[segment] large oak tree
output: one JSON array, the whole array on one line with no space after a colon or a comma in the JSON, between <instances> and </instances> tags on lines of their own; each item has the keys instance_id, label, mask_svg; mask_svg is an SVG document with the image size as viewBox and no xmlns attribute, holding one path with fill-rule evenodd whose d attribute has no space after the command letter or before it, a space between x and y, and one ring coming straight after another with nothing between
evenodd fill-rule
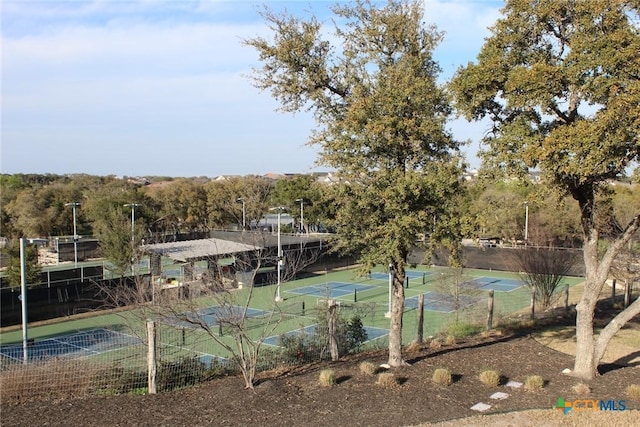
<instances>
[{"instance_id":1,"label":"large oak tree","mask_svg":"<svg viewBox=\"0 0 640 427\"><path fill-rule=\"evenodd\" d=\"M420 2L393 0L380 7L372 1L359 0L333 7L335 31L331 35L316 17L305 19L264 9L263 16L272 29L272 39L259 37L245 41L258 50L263 66L253 74L258 88L269 91L281 103L283 111L294 112L307 109L313 112L318 126L309 142L321 147L320 162L338 170L343 183L335 194L338 237L335 246L357 252L364 266L390 265L393 272L391 321L388 365L402 365L402 317L404 309L404 284L406 258L418 234L431 230L434 216L443 224L456 224L444 212L457 188L460 172L457 152L458 144L444 128L451 112L447 97L436 81L440 68L431 55L441 36L434 27L424 25L424 5Z\"/></svg>"},{"instance_id":2,"label":"large oak tree","mask_svg":"<svg viewBox=\"0 0 640 427\"><path fill-rule=\"evenodd\" d=\"M640 212L636 211L618 231L608 230L610 238L606 251L600 254L601 231L596 220L603 187L637 163L640 157L640 37L637 24L639 2L635 1L609 0L586 1L530 0L509 0L475 62L460 69L450 85L459 109L468 119L490 118L494 126L484 139L483 159L486 166L510 172L539 168L544 174L545 182L568 192L579 204L586 273L585 289L577 306L576 336L578 345L573 374L583 378L597 376L597 367L611 338L627 321L640 312L640 298L616 316L596 337L592 326L596 304L615 257L640 226Z\"/></svg>"}]
</instances>

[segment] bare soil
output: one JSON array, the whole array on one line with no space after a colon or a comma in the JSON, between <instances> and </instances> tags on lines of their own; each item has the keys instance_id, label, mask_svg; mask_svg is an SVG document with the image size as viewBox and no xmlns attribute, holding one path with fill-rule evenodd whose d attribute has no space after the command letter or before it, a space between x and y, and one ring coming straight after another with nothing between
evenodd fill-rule
<instances>
[{"instance_id":1,"label":"bare soil","mask_svg":"<svg viewBox=\"0 0 640 427\"><path fill-rule=\"evenodd\" d=\"M313 426L410 426L444 422L446 426L473 425L521 426L534 425L640 425L640 401L626 401L628 411L593 415L606 418L585 419L583 413L564 415L554 407L560 397L570 401L580 398L626 400L625 390L629 384L640 384L640 348L601 365L601 375L588 383L592 391L589 396L579 395L571 388L581 381L561 371L572 366L574 357L544 345L534 338L538 331L520 331L460 340L455 344L433 349L426 345L404 353L409 366L392 369L398 384L391 386L377 385L375 377L360 372L359 364L366 360L378 364L386 363L386 351L365 353L335 362L325 362L261 374L259 383L254 390L244 390L242 378L234 376L217 379L188 389L154 395L97 396L59 400L34 400L16 404L2 402L1 426L208 426L212 425ZM508 387L507 381L524 382L529 375L541 375L547 384L540 392ZM502 374L501 386L489 387L478 381L478 374L484 369L496 369ZM436 368L449 368L454 375L454 383L448 386L435 385L431 379ZM329 368L335 371L337 385L322 387L318 381L320 371ZM624 328L633 337L640 332L640 318L636 318ZM492 405L482 416L470 407L480 402ZM499 391L510 395L502 400L494 400L489 397ZM570 323L572 319L561 319L558 328Z\"/></svg>"}]
</instances>

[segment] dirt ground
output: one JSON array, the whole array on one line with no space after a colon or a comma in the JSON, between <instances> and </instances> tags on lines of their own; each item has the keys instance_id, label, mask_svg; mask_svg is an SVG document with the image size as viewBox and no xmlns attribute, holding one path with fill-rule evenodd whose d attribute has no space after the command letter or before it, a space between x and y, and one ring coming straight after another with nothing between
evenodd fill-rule
<instances>
[{"instance_id":1,"label":"dirt ground","mask_svg":"<svg viewBox=\"0 0 640 427\"><path fill-rule=\"evenodd\" d=\"M380 364L386 362L386 350L362 354L335 362L325 362L307 366L262 374L254 391L244 390L241 377L225 377L187 389L155 395L98 396L54 401L29 401L18 404L3 403L0 418L1 426L224 426L254 425L265 426L424 426L434 423L443 426L481 425L502 426L547 426L564 425L587 426L618 425L627 427L640 424L640 401L629 401L624 391L629 384L640 384L640 348L635 348L602 366L602 374L588 383L591 393L587 396L577 394L572 388L581 381L561 371L572 367L573 357L543 344L537 339L542 333L528 331L497 334L486 337L460 340L455 344L433 349L426 345L404 355L410 366L390 370L398 381L395 386L376 385L376 377L359 372L359 364L365 360ZM625 400L628 410L616 413L606 412L586 415L576 411L567 415L554 408L559 398L571 401L579 398ZM535 392L507 386L509 381L524 382L529 375L541 375L546 383L543 389ZM498 370L502 375L501 385L492 388L481 383L477 375L484 369ZM454 375L454 383L448 386L435 385L431 379L436 368L449 368ZM318 381L320 371L329 368L335 371L337 385L323 388ZM637 316L624 330L633 344L640 331L640 320ZM470 408L479 402L492 407L482 414ZM489 397L497 391L509 396L499 401ZM565 331L552 338L568 335L560 324L557 329Z\"/></svg>"}]
</instances>

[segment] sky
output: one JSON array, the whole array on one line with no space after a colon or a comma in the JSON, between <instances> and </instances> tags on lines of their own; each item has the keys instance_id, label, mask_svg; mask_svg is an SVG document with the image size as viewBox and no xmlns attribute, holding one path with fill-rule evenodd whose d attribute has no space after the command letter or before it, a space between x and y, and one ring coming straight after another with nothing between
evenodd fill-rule
<instances>
[{"instance_id":1,"label":"sky","mask_svg":"<svg viewBox=\"0 0 640 427\"><path fill-rule=\"evenodd\" d=\"M311 10L316 17L328 19L332 1L307 1L87 0L0 0L1 36L0 173L33 173L184 177L278 173L306 173L331 170L317 163L319 147L305 144L316 124L308 113L282 113L269 93L256 90L249 77L260 64L256 50L241 41L258 36L269 37L270 32L258 11L261 5L299 15ZM425 0L425 20L446 33L433 55L443 69L440 82L448 80L459 66L474 61L504 2L489 0ZM464 151L472 168L480 165L476 155L478 143L489 124L455 119L448 126L456 139L471 141Z\"/></svg>"}]
</instances>

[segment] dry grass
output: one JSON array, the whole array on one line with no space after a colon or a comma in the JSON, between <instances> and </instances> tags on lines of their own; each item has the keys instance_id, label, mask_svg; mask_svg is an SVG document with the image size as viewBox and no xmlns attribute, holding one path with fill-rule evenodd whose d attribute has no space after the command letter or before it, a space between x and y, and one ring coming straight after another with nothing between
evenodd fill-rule
<instances>
[{"instance_id":1,"label":"dry grass","mask_svg":"<svg viewBox=\"0 0 640 427\"><path fill-rule=\"evenodd\" d=\"M501 375L498 371L492 370L484 370L479 374L479 378L482 383L488 386L492 387L496 387L500 384Z\"/></svg>"},{"instance_id":2,"label":"dry grass","mask_svg":"<svg viewBox=\"0 0 640 427\"><path fill-rule=\"evenodd\" d=\"M439 368L434 371L432 378L432 381L436 384L441 385L445 385L447 386L452 384L452 376L451 371L445 368Z\"/></svg>"},{"instance_id":3,"label":"dry grass","mask_svg":"<svg viewBox=\"0 0 640 427\"><path fill-rule=\"evenodd\" d=\"M417 341L413 341L407 346L406 346L405 350L410 353L419 352L422 348L421 343L420 345Z\"/></svg>"},{"instance_id":4,"label":"dry grass","mask_svg":"<svg viewBox=\"0 0 640 427\"><path fill-rule=\"evenodd\" d=\"M626 388L625 392L627 397L631 400L637 401L640 402L640 385L636 384L631 384Z\"/></svg>"},{"instance_id":5,"label":"dry grass","mask_svg":"<svg viewBox=\"0 0 640 427\"><path fill-rule=\"evenodd\" d=\"M578 383L572 387L572 390L576 393L581 396L585 396L590 394L591 393L591 389L587 384L583 383Z\"/></svg>"},{"instance_id":6,"label":"dry grass","mask_svg":"<svg viewBox=\"0 0 640 427\"><path fill-rule=\"evenodd\" d=\"M325 369L320 372L319 377L319 384L325 387L329 387L332 386L336 384L336 379L334 370L330 369Z\"/></svg>"},{"instance_id":7,"label":"dry grass","mask_svg":"<svg viewBox=\"0 0 640 427\"><path fill-rule=\"evenodd\" d=\"M359 364L359 368L360 372L366 375L373 376L377 371L377 366L373 363L369 361L364 361Z\"/></svg>"},{"instance_id":8,"label":"dry grass","mask_svg":"<svg viewBox=\"0 0 640 427\"><path fill-rule=\"evenodd\" d=\"M456 337L452 335L448 335L446 338L445 343L447 345L455 345L456 343Z\"/></svg>"},{"instance_id":9,"label":"dry grass","mask_svg":"<svg viewBox=\"0 0 640 427\"><path fill-rule=\"evenodd\" d=\"M0 374L0 385L3 401L18 401L28 398L58 398L90 394L94 389L95 378L99 371L98 367L85 361L77 360L53 359L43 363L30 363L26 365L5 366Z\"/></svg>"},{"instance_id":10,"label":"dry grass","mask_svg":"<svg viewBox=\"0 0 640 427\"><path fill-rule=\"evenodd\" d=\"M538 391L543 389L544 387L544 380L541 376L537 375L532 375L525 378L524 386L525 390L530 391Z\"/></svg>"},{"instance_id":11,"label":"dry grass","mask_svg":"<svg viewBox=\"0 0 640 427\"><path fill-rule=\"evenodd\" d=\"M378 374L376 384L386 387L391 387L395 386L399 383L398 382L394 374L390 372L384 372Z\"/></svg>"},{"instance_id":12,"label":"dry grass","mask_svg":"<svg viewBox=\"0 0 640 427\"><path fill-rule=\"evenodd\" d=\"M440 349L442 346L442 344L440 340L435 338L430 341L429 346L430 349L435 350Z\"/></svg>"}]
</instances>

